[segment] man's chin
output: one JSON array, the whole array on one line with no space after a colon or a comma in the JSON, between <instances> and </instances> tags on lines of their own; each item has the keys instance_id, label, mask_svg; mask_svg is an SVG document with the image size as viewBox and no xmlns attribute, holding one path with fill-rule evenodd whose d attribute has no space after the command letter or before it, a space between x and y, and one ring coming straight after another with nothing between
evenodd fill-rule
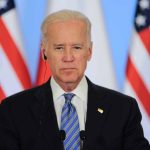
<instances>
[{"instance_id":1,"label":"man's chin","mask_svg":"<svg viewBox=\"0 0 150 150\"><path fill-rule=\"evenodd\" d=\"M69 75L67 76L65 76L61 78L62 82L67 83L75 83L79 81L77 80L79 80L77 76L73 76Z\"/></svg>"},{"instance_id":2,"label":"man's chin","mask_svg":"<svg viewBox=\"0 0 150 150\"><path fill-rule=\"evenodd\" d=\"M64 91L71 91L76 88L76 87L80 81L80 78L77 76L61 76L61 77L56 79L56 82L61 86Z\"/></svg>"},{"instance_id":3,"label":"man's chin","mask_svg":"<svg viewBox=\"0 0 150 150\"><path fill-rule=\"evenodd\" d=\"M77 82L77 79L72 78L70 79L69 78L61 80L65 83L73 83Z\"/></svg>"}]
</instances>

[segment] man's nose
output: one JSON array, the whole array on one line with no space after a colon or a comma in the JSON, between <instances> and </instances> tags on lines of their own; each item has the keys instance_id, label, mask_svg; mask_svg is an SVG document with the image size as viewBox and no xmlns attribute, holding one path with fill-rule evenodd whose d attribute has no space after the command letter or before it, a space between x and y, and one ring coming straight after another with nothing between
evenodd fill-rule
<instances>
[{"instance_id":1,"label":"man's nose","mask_svg":"<svg viewBox=\"0 0 150 150\"><path fill-rule=\"evenodd\" d=\"M68 62L70 62L74 60L74 57L72 49L68 47L66 47L64 51L63 61Z\"/></svg>"}]
</instances>

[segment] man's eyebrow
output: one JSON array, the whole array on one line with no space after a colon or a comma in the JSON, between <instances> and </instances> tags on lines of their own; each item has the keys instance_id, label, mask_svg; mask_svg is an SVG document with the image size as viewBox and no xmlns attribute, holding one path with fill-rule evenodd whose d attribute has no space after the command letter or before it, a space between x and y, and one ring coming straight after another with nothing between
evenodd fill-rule
<instances>
[{"instance_id":1,"label":"man's eyebrow","mask_svg":"<svg viewBox=\"0 0 150 150\"><path fill-rule=\"evenodd\" d=\"M82 43L72 43L74 44L70 44L70 46L84 46L84 44ZM59 43L57 44L57 43L52 45L55 47L60 46L65 46L67 44L63 43Z\"/></svg>"},{"instance_id":2,"label":"man's eyebrow","mask_svg":"<svg viewBox=\"0 0 150 150\"><path fill-rule=\"evenodd\" d=\"M72 44L72 46L84 46L84 44L80 43L75 43L77 44Z\"/></svg>"},{"instance_id":3,"label":"man's eyebrow","mask_svg":"<svg viewBox=\"0 0 150 150\"><path fill-rule=\"evenodd\" d=\"M54 47L59 46L64 46L66 44L61 43L59 44L54 44Z\"/></svg>"}]
</instances>

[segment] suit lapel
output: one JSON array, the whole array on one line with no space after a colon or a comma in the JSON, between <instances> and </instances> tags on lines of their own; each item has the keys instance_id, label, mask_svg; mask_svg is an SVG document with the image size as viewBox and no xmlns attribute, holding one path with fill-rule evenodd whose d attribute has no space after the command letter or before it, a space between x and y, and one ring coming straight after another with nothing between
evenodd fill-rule
<instances>
[{"instance_id":1,"label":"suit lapel","mask_svg":"<svg viewBox=\"0 0 150 150\"><path fill-rule=\"evenodd\" d=\"M110 105L109 99L107 98L107 94L103 88L100 91L100 87L98 87L92 83L88 80L88 97L87 114L87 118L85 128L87 138L86 142L86 146L88 146L88 143L94 143L91 141L97 141L96 138L98 138L101 134L102 129L103 131L103 125L104 127L105 120L109 111Z\"/></svg>"},{"instance_id":2,"label":"suit lapel","mask_svg":"<svg viewBox=\"0 0 150 150\"><path fill-rule=\"evenodd\" d=\"M48 82L41 86L37 89L34 95L35 96L35 100L34 104L30 107L34 114L40 126L38 135L41 135L43 141L45 140L47 144L51 147L50 145L56 146L59 147L59 145L62 146L61 144L62 144L59 139L60 139L59 134L59 129L58 127L56 115L53 101L52 92L50 85L50 81L48 81Z\"/></svg>"}]
</instances>

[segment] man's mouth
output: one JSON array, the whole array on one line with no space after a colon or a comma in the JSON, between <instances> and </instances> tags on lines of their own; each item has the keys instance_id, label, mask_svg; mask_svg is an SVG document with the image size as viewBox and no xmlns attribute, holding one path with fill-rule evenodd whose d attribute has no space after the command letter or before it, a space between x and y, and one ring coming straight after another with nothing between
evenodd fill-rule
<instances>
[{"instance_id":1,"label":"man's mouth","mask_svg":"<svg viewBox=\"0 0 150 150\"><path fill-rule=\"evenodd\" d=\"M74 68L63 68L60 70L65 71L72 71L76 69Z\"/></svg>"}]
</instances>

